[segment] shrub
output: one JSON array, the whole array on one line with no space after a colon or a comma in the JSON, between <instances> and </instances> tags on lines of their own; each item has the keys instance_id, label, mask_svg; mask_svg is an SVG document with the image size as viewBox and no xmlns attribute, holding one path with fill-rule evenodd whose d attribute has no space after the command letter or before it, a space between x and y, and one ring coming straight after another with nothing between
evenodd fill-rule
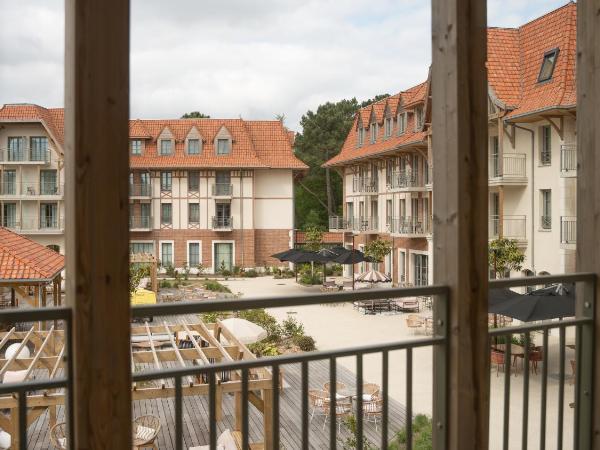
<instances>
[{"instance_id":1,"label":"shrub","mask_svg":"<svg viewBox=\"0 0 600 450\"><path fill-rule=\"evenodd\" d=\"M246 270L243 274L244 277L253 278L259 277L258 276L258 274L255 269L248 269L250 270Z\"/></svg>"},{"instance_id":2,"label":"shrub","mask_svg":"<svg viewBox=\"0 0 600 450\"><path fill-rule=\"evenodd\" d=\"M196 267L197 271L197 275L198 277L205 271L205 267L204 266L202 263L199 263Z\"/></svg>"},{"instance_id":3,"label":"shrub","mask_svg":"<svg viewBox=\"0 0 600 450\"><path fill-rule=\"evenodd\" d=\"M299 336L303 336L305 332L303 325L294 318L290 317L282 322L282 329L285 336L291 338Z\"/></svg>"},{"instance_id":4,"label":"shrub","mask_svg":"<svg viewBox=\"0 0 600 450\"><path fill-rule=\"evenodd\" d=\"M252 309L250 310L240 311L239 317L255 323L265 329L268 334L267 340L273 342L278 342L282 336L282 330L275 318L263 309Z\"/></svg>"},{"instance_id":5,"label":"shrub","mask_svg":"<svg viewBox=\"0 0 600 450\"><path fill-rule=\"evenodd\" d=\"M356 416L352 415L343 419L342 424L348 433L348 437L343 438L338 436L338 441L341 445L344 450L353 450L358 447L356 438L357 432ZM366 437L363 437L363 444L362 448L365 450L376 450L377 448L370 443Z\"/></svg>"},{"instance_id":6,"label":"shrub","mask_svg":"<svg viewBox=\"0 0 600 450\"><path fill-rule=\"evenodd\" d=\"M231 293L230 289L215 280L205 280L203 284L204 284L204 288L210 291L216 292Z\"/></svg>"},{"instance_id":7,"label":"shrub","mask_svg":"<svg viewBox=\"0 0 600 450\"><path fill-rule=\"evenodd\" d=\"M159 285L160 288L171 288L172 286L171 282L170 282L167 280L162 280Z\"/></svg>"},{"instance_id":8,"label":"shrub","mask_svg":"<svg viewBox=\"0 0 600 450\"><path fill-rule=\"evenodd\" d=\"M232 274L232 272L226 269L221 271L221 275L226 278L231 276Z\"/></svg>"},{"instance_id":9,"label":"shrub","mask_svg":"<svg viewBox=\"0 0 600 450\"><path fill-rule=\"evenodd\" d=\"M422 414L419 414L414 417L412 429L413 435L413 450L430 450L432 447L432 421L430 417ZM402 450L406 449L407 438L405 428L396 434L396 436L390 445L388 450Z\"/></svg>"},{"instance_id":10,"label":"shrub","mask_svg":"<svg viewBox=\"0 0 600 450\"><path fill-rule=\"evenodd\" d=\"M292 341L294 345L298 346L301 350L307 352L316 350L316 346L315 341L311 336L305 335L298 335L293 337Z\"/></svg>"},{"instance_id":11,"label":"shrub","mask_svg":"<svg viewBox=\"0 0 600 450\"><path fill-rule=\"evenodd\" d=\"M189 278L190 268L187 263L188 262L184 262L183 271L184 280L186 280L186 282Z\"/></svg>"},{"instance_id":12,"label":"shrub","mask_svg":"<svg viewBox=\"0 0 600 450\"><path fill-rule=\"evenodd\" d=\"M171 278L175 278L177 274L177 272L173 266L174 265L168 264L170 265L165 266L166 275Z\"/></svg>"},{"instance_id":13,"label":"shrub","mask_svg":"<svg viewBox=\"0 0 600 450\"><path fill-rule=\"evenodd\" d=\"M317 285L322 283L322 278L320 273L316 273L312 276L309 272L308 274L304 274L299 278L299 282L303 284L310 285Z\"/></svg>"},{"instance_id":14,"label":"shrub","mask_svg":"<svg viewBox=\"0 0 600 450\"><path fill-rule=\"evenodd\" d=\"M249 345L248 348L259 357L266 356L276 356L280 354L279 350L275 344L263 341L255 343Z\"/></svg>"},{"instance_id":15,"label":"shrub","mask_svg":"<svg viewBox=\"0 0 600 450\"><path fill-rule=\"evenodd\" d=\"M235 275L239 275L242 271L240 267L238 266L233 266L233 274Z\"/></svg>"}]
</instances>

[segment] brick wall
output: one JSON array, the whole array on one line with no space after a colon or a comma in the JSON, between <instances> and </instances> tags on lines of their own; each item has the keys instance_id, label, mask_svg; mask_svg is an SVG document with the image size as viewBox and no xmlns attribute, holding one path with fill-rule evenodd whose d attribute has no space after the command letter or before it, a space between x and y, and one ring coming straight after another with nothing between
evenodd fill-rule
<instances>
[{"instance_id":1,"label":"brick wall","mask_svg":"<svg viewBox=\"0 0 600 450\"><path fill-rule=\"evenodd\" d=\"M279 260L271 257L271 255L288 249L290 248L290 230L280 229L273 229L269 230L261 229L255 229L255 247L256 265L260 267L265 265L270 266L274 265L278 266L282 264Z\"/></svg>"}]
</instances>

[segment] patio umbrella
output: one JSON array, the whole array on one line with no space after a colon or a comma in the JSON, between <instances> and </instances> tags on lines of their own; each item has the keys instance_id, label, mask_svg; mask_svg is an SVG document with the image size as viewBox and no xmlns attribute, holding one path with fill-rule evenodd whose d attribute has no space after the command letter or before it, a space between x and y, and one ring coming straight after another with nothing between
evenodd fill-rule
<instances>
[{"instance_id":1,"label":"patio umbrella","mask_svg":"<svg viewBox=\"0 0 600 450\"><path fill-rule=\"evenodd\" d=\"M510 289L506 288L502 288L498 289L490 289L488 297L488 304L490 308L490 313L492 307L498 307L507 301L517 298L521 297L524 295L519 293L515 292Z\"/></svg>"},{"instance_id":2,"label":"patio umbrella","mask_svg":"<svg viewBox=\"0 0 600 450\"><path fill-rule=\"evenodd\" d=\"M281 261L281 262L285 262L289 261L289 258L293 256L299 252L301 250L295 249L289 249L284 251L271 255L271 257L275 258Z\"/></svg>"},{"instance_id":3,"label":"patio umbrella","mask_svg":"<svg viewBox=\"0 0 600 450\"><path fill-rule=\"evenodd\" d=\"M363 282L371 283L386 282L390 282L391 278L386 275L385 274L375 270L371 270L361 274L356 278L356 281Z\"/></svg>"},{"instance_id":4,"label":"patio umbrella","mask_svg":"<svg viewBox=\"0 0 600 450\"><path fill-rule=\"evenodd\" d=\"M575 315L575 288L573 284L560 284L530 292L525 295L515 295L515 297L489 307L489 312L514 318L525 322L530 321L546 320L567 317L571 317Z\"/></svg>"},{"instance_id":5,"label":"patio umbrella","mask_svg":"<svg viewBox=\"0 0 600 450\"><path fill-rule=\"evenodd\" d=\"M364 262L374 262L371 258L364 255L364 253L358 250L346 250L346 252L341 254L333 259L333 262L346 265L349 264L354 264Z\"/></svg>"},{"instance_id":6,"label":"patio umbrella","mask_svg":"<svg viewBox=\"0 0 600 450\"><path fill-rule=\"evenodd\" d=\"M221 324L234 335L244 344L251 344L265 339L268 335L267 331L258 325L245 319L239 318L229 318L221 321Z\"/></svg>"}]
</instances>

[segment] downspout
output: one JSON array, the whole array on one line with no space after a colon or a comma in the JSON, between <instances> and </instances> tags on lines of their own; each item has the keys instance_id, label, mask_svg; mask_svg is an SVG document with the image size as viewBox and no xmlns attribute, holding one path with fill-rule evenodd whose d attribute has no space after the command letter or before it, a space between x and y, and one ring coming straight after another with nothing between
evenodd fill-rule
<instances>
[{"instance_id":1,"label":"downspout","mask_svg":"<svg viewBox=\"0 0 600 450\"><path fill-rule=\"evenodd\" d=\"M534 230L535 216L534 200L535 192L534 193L535 183L534 159L535 151L535 134L533 130L514 124L515 128L531 133L531 218L530 222L531 238L531 269L535 277L536 274L535 259L535 228ZM515 134L515 147L516 145L516 132Z\"/></svg>"},{"instance_id":2,"label":"downspout","mask_svg":"<svg viewBox=\"0 0 600 450\"><path fill-rule=\"evenodd\" d=\"M241 244L242 248L241 255L241 267L243 271L245 267L245 257L244 234L244 212L243 208L244 200L243 177L243 170L240 170L240 216L241 238Z\"/></svg>"}]
</instances>

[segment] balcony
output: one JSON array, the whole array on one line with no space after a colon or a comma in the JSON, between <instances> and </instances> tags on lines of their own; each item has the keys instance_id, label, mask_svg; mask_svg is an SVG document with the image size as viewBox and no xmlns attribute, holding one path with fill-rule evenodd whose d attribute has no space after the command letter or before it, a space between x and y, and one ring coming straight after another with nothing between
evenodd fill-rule
<instances>
[{"instance_id":1,"label":"balcony","mask_svg":"<svg viewBox=\"0 0 600 450\"><path fill-rule=\"evenodd\" d=\"M577 176L577 148L576 144L562 144L560 151L560 169L562 177L573 177Z\"/></svg>"},{"instance_id":2,"label":"balcony","mask_svg":"<svg viewBox=\"0 0 600 450\"><path fill-rule=\"evenodd\" d=\"M37 216L24 216L20 217L3 217L3 226L19 233L26 234L60 234L64 232L64 217L53 216L43 217L41 218Z\"/></svg>"},{"instance_id":3,"label":"balcony","mask_svg":"<svg viewBox=\"0 0 600 450\"><path fill-rule=\"evenodd\" d=\"M11 150L3 147L0 151L0 164L9 165L45 165L50 163L52 159L52 154L50 149L40 150L28 148L24 148L19 150Z\"/></svg>"},{"instance_id":4,"label":"balcony","mask_svg":"<svg viewBox=\"0 0 600 450\"><path fill-rule=\"evenodd\" d=\"M526 230L526 215L505 215L501 216L491 215L489 221L489 239L495 239L502 238L520 241L526 241L527 237Z\"/></svg>"},{"instance_id":5,"label":"balcony","mask_svg":"<svg viewBox=\"0 0 600 450\"><path fill-rule=\"evenodd\" d=\"M560 234L561 244L576 244L577 240L576 241L577 223L577 218L572 216L561 216L561 223Z\"/></svg>"},{"instance_id":6,"label":"balcony","mask_svg":"<svg viewBox=\"0 0 600 450\"><path fill-rule=\"evenodd\" d=\"M365 193L372 194L378 194L378 178L364 177L355 177L353 180L353 192Z\"/></svg>"},{"instance_id":7,"label":"balcony","mask_svg":"<svg viewBox=\"0 0 600 450\"><path fill-rule=\"evenodd\" d=\"M405 169L407 170L397 171L392 173L390 178L387 181L388 189L424 190L426 187L425 180L416 172L409 169Z\"/></svg>"},{"instance_id":8,"label":"balcony","mask_svg":"<svg viewBox=\"0 0 600 450\"><path fill-rule=\"evenodd\" d=\"M389 227L391 235L396 235L404 237L425 237L431 235L432 231L431 222L432 222L430 217L426 216L416 217L407 216L403 217L390 219Z\"/></svg>"},{"instance_id":9,"label":"balcony","mask_svg":"<svg viewBox=\"0 0 600 450\"><path fill-rule=\"evenodd\" d=\"M151 183L129 183L129 194L130 198L152 198L152 187Z\"/></svg>"},{"instance_id":10,"label":"balcony","mask_svg":"<svg viewBox=\"0 0 600 450\"><path fill-rule=\"evenodd\" d=\"M61 198L64 194L64 185L51 182L20 182L22 183L4 181L0 183L0 195L17 199L21 199L25 200L30 199L56 199Z\"/></svg>"},{"instance_id":11,"label":"balcony","mask_svg":"<svg viewBox=\"0 0 600 450\"><path fill-rule=\"evenodd\" d=\"M378 225L378 217L361 217L357 218L348 219L348 225L352 230L354 232L371 233L375 233L379 232Z\"/></svg>"},{"instance_id":12,"label":"balcony","mask_svg":"<svg viewBox=\"0 0 600 450\"><path fill-rule=\"evenodd\" d=\"M496 155L491 157L489 163L489 186L510 185L517 185L521 186L527 184L526 159L526 155L519 153L506 153L501 156Z\"/></svg>"},{"instance_id":13,"label":"balcony","mask_svg":"<svg viewBox=\"0 0 600 450\"><path fill-rule=\"evenodd\" d=\"M227 198L231 198L233 194L233 187L231 184L225 183L216 183L212 185L212 196L214 197Z\"/></svg>"},{"instance_id":14,"label":"balcony","mask_svg":"<svg viewBox=\"0 0 600 450\"><path fill-rule=\"evenodd\" d=\"M329 216L329 231L348 231L352 230L352 219L346 219L341 216Z\"/></svg>"},{"instance_id":15,"label":"balcony","mask_svg":"<svg viewBox=\"0 0 600 450\"><path fill-rule=\"evenodd\" d=\"M131 231L150 231L152 228L152 216L134 216L129 216L129 227Z\"/></svg>"},{"instance_id":16,"label":"balcony","mask_svg":"<svg viewBox=\"0 0 600 450\"><path fill-rule=\"evenodd\" d=\"M221 216L212 216L212 229L219 231L231 231L233 227L233 217Z\"/></svg>"}]
</instances>

